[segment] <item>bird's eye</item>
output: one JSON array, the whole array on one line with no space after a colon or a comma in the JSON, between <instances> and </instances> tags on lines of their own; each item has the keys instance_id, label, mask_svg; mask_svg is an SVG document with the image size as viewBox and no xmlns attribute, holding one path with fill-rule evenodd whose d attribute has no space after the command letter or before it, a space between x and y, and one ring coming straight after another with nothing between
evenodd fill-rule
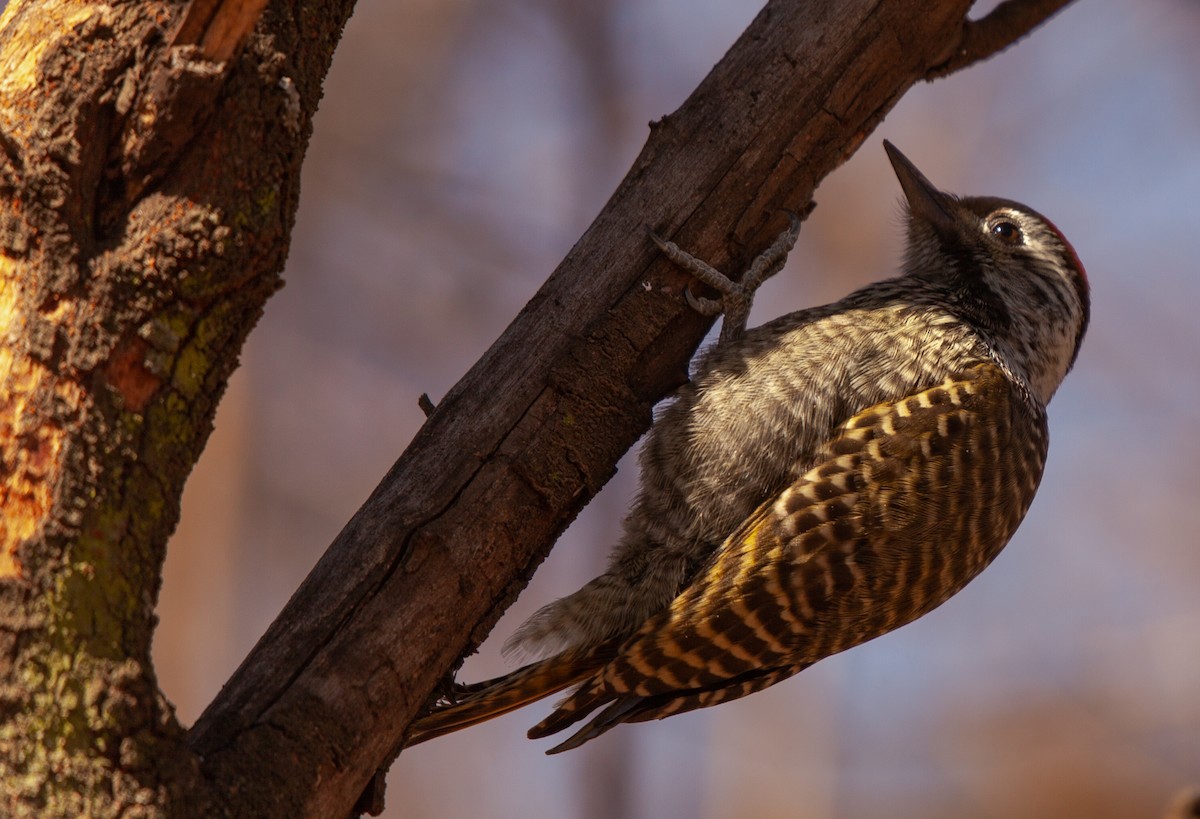
<instances>
[{"instance_id":1,"label":"bird's eye","mask_svg":"<svg viewBox=\"0 0 1200 819\"><path fill-rule=\"evenodd\" d=\"M1007 244L1016 244L1020 242L1022 238L1022 233L1020 227L1014 222L1009 219L1003 218L999 218L990 222L989 227L989 231L994 237Z\"/></svg>"}]
</instances>

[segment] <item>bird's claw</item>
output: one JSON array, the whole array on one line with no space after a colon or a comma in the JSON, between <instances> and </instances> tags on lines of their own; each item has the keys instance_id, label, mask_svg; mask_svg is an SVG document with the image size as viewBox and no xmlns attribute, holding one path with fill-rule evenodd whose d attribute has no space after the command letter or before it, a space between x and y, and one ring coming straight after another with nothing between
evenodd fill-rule
<instances>
[{"instance_id":1,"label":"bird's claw","mask_svg":"<svg viewBox=\"0 0 1200 819\"><path fill-rule=\"evenodd\" d=\"M456 705L465 697L477 691L482 685L478 684L467 684L459 682L455 679L455 671L450 671L440 680L435 690L435 710Z\"/></svg>"},{"instance_id":2,"label":"bird's claw","mask_svg":"<svg viewBox=\"0 0 1200 819\"><path fill-rule=\"evenodd\" d=\"M757 257L740 280L735 282L707 263L684 250L675 243L664 239L647 226L648 235L666 257L707 285L722 293L718 298L697 297L689 287L684 290L685 299L693 310L704 316L713 316L724 313L720 342L726 342L738 338L745 329L754 295L759 286L782 268L799 234L801 218L793 211L785 211L789 218L789 225L766 250Z\"/></svg>"},{"instance_id":3,"label":"bird's claw","mask_svg":"<svg viewBox=\"0 0 1200 819\"><path fill-rule=\"evenodd\" d=\"M724 309L724 303L722 299L715 299L704 297L698 297L694 295L690 286L687 286L684 292L685 299L690 307L698 313L704 316L714 316L720 314Z\"/></svg>"}]
</instances>

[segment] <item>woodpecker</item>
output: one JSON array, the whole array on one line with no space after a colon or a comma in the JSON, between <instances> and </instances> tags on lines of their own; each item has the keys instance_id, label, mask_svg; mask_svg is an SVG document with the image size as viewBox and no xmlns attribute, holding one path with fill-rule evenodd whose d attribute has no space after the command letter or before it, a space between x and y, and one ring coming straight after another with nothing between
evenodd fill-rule
<instances>
[{"instance_id":1,"label":"woodpecker","mask_svg":"<svg viewBox=\"0 0 1200 819\"><path fill-rule=\"evenodd\" d=\"M832 304L797 311L750 330L743 329L754 288L781 266L799 231L797 218L737 284L670 242L653 237L667 257L722 294L717 299L686 297L701 312L725 311L721 340L699 358L692 378L658 417L640 454L641 485L605 574L538 611L509 641L508 648L550 656L494 680L465 687L414 724L409 745L489 719L571 686L576 688L528 733L537 739L591 719L549 753L572 749L621 723L657 719L734 699L768 687L827 657L907 624L948 600L989 564L1018 528L1039 486L1048 446L1046 406L1076 360L1089 318L1090 291L1085 271L1070 243L1049 220L1022 204L995 197L959 197L937 190L898 149L883 142L906 199L907 245L901 276L869 285Z\"/></svg>"}]
</instances>

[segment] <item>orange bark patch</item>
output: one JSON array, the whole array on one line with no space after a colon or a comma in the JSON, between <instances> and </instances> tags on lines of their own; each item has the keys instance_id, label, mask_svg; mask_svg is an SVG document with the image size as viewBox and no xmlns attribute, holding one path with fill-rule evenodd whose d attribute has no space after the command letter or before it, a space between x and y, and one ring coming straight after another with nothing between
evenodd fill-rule
<instances>
[{"instance_id":1,"label":"orange bark patch","mask_svg":"<svg viewBox=\"0 0 1200 819\"><path fill-rule=\"evenodd\" d=\"M51 509L53 488L57 481L65 430L43 414L56 402L47 398L51 392L76 407L80 398L78 386L68 382L58 382L44 366L15 353L11 344L23 332L23 318L18 307L17 291L20 271L11 260L0 255L0 510L0 578L19 578L23 571L17 554L20 545L36 532Z\"/></svg>"},{"instance_id":2,"label":"orange bark patch","mask_svg":"<svg viewBox=\"0 0 1200 819\"><path fill-rule=\"evenodd\" d=\"M106 378L122 395L126 409L139 413L146 405L162 384L162 380L145 368L145 357L148 346L141 338L135 338L124 340L114 352L105 369Z\"/></svg>"},{"instance_id":3,"label":"orange bark patch","mask_svg":"<svg viewBox=\"0 0 1200 819\"><path fill-rule=\"evenodd\" d=\"M45 369L27 360L15 360L10 349L0 347L0 507L3 511L0 521L0 578L20 577L22 571L16 551L24 541L34 534L50 509L52 488L57 476L63 431L60 427L42 423L30 409L32 393L46 389Z\"/></svg>"},{"instance_id":4,"label":"orange bark patch","mask_svg":"<svg viewBox=\"0 0 1200 819\"><path fill-rule=\"evenodd\" d=\"M10 39L0 57L0 99L8 100L11 96L22 94L31 88L36 88L38 63L42 55L54 40L94 14L105 10L102 4L90 4L70 3L54 0L47 4L57 9L44 8L37 14L21 14L30 3L17 0L7 4L0 20L0 28L7 28L20 16L17 27L10 33Z\"/></svg>"}]
</instances>

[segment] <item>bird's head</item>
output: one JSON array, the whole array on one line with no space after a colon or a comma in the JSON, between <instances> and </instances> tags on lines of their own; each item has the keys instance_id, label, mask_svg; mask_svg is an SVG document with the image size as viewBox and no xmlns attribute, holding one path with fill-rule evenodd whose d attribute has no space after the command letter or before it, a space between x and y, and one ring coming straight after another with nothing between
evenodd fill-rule
<instances>
[{"instance_id":1,"label":"bird's head","mask_svg":"<svg viewBox=\"0 0 1200 819\"><path fill-rule=\"evenodd\" d=\"M945 292L948 308L977 329L990 345L999 361L1025 380L1035 396L1047 403L1075 361L1089 321L1090 291L1085 271L1070 243L1053 223L1029 207L1013 201L994 197L959 197L938 190L899 150L885 140L884 146L907 199L908 239L904 273L929 281Z\"/></svg>"}]
</instances>

